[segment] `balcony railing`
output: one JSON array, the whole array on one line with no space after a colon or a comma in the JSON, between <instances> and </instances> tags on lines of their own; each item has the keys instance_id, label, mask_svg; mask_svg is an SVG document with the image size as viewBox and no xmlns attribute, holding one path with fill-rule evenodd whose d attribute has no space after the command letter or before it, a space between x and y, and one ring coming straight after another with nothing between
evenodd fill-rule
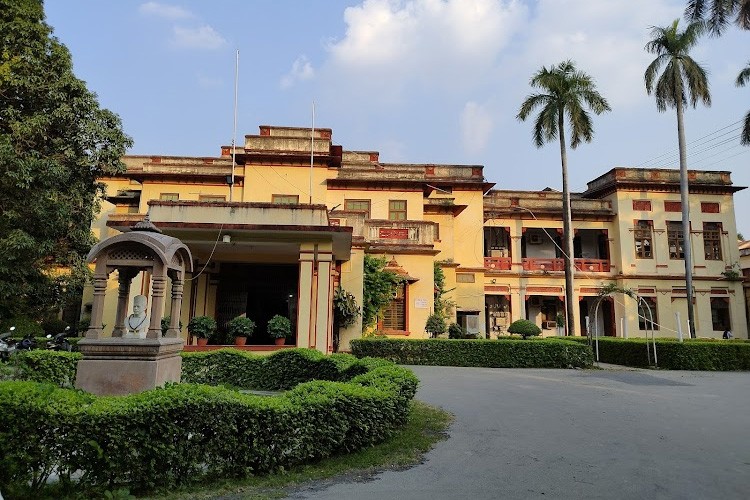
<instances>
[{"instance_id":1,"label":"balcony railing","mask_svg":"<svg viewBox=\"0 0 750 500\"><path fill-rule=\"evenodd\" d=\"M415 221L366 220L364 234L367 240L372 242L396 244L410 244L433 245L435 238L435 226L433 222Z\"/></svg>"},{"instance_id":2,"label":"balcony railing","mask_svg":"<svg viewBox=\"0 0 750 500\"><path fill-rule=\"evenodd\" d=\"M528 271L565 271L565 266L564 259L560 258L523 258L523 270ZM605 259L591 259L577 258L573 260L577 272L610 272L610 262ZM488 258L484 258L486 263Z\"/></svg>"},{"instance_id":3,"label":"balcony railing","mask_svg":"<svg viewBox=\"0 0 750 500\"><path fill-rule=\"evenodd\" d=\"M484 265L485 269L490 270L498 270L507 271L511 270L511 257L484 257Z\"/></svg>"}]
</instances>

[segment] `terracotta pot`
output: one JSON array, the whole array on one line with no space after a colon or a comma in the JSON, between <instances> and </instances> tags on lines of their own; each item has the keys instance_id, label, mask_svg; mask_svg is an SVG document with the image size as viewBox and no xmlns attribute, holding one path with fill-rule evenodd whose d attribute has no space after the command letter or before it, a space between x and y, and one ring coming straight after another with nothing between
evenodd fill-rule
<instances>
[{"instance_id":1,"label":"terracotta pot","mask_svg":"<svg viewBox=\"0 0 750 500\"><path fill-rule=\"evenodd\" d=\"M239 336L234 338L234 345L237 346L245 346L247 341L247 337L243 336Z\"/></svg>"},{"instance_id":2,"label":"terracotta pot","mask_svg":"<svg viewBox=\"0 0 750 500\"><path fill-rule=\"evenodd\" d=\"M275 341L275 345L280 346L286 345L285 344L285 342L286 338L284 337L280 338L276 338Z\"/></svg>"},{"instance_id":3,"label":"terracotta pot","mask_svg":"<svg viewBox=\"0 0 750 500\"><path fill-rule=\"evenodd\" d=\"M200 346L206 346L208 342L208 339L206 338L197 338L197 345Z\"/></svg>"}]
</instances>

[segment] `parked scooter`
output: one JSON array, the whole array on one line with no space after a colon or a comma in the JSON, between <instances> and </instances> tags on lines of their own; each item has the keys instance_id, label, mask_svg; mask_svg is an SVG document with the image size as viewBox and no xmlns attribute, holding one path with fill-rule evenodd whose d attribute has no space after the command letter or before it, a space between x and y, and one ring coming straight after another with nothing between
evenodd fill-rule
<instances>
[{"instance_id":1,"label":"parked scooter","mask_svg":"<svg viewBox=\"0 0 750 500\"><path fill-rule=\"evenodd\" d=\"M0 334L0 360L7 361L10 357L15 351L16 347L16 343L11 337L15 329L15 326L11 326L8 332Z\"/></svg>"},{"instance_id":2,"label":"parked scooter","mask_svg":"<svg viewBox=\"0 0 750 500\"><path fill-rule=\"evenodd\" d=\"M37 344L34 335L30 333L25 335L23 339L15 345L15 349L18 353L18 351L30 351L36 348Z\"/></svg>"},{"instance_id":3,"label":"parked scooter","mask_svg":"<svg viewBox=\"0 0 750 500\"><path fill-rule=\"evenodd\" d=\"M67 326L64 331L52 336L52 334L48 334L47 336L46 348L47 350L72 352L72 346L66 337L69 334L70 326Z\"/></svg>"}]
</instances>

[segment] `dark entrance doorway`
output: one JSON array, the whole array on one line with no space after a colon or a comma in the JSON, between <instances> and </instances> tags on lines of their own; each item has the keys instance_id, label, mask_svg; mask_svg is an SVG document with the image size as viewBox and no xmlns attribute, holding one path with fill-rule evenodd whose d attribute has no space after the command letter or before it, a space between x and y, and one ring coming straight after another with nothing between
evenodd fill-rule
<instances>
[{"instance_id":1,"label":"dark entrance doorway","mask_svg":"<svg viewBox=\"0 0 750 500\"><path fill-rule=\"evenodd\" d=\"M223 335L226 331L226 325L232 318L244 314L256 323L256 328L252 337L248 339L248 344L259 345L269 345L275 342L266 332L267 323L276 314L289 318L292 323L292 333L296 332L297 301L299 270L298 265L270 264L238 264L222 263L217 294L216 319L219 330ZM231 338L224 341L231 344Z\"/></svg>"}]
</instances>

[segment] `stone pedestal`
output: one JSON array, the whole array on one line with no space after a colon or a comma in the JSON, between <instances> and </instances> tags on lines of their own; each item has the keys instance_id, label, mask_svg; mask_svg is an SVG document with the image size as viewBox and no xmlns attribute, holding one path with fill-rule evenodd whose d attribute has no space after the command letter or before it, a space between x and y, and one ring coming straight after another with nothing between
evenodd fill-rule
<instances>
[{"instance_id":1,"label":"stone pedestal","mask_svg":"<svg viewBox=\"0 0 750 500\"><path fill-rule=\"evenodd\" d=\"M78 363L75 387L97 395L121 395L140 392L162 386L167 382L179 382L181 375L181 352L183 348L183 340L178 338L152 338L138 339L113 337L101 339L85 338L77 344L84 358Z\"/></svg>"}]
</instances>

